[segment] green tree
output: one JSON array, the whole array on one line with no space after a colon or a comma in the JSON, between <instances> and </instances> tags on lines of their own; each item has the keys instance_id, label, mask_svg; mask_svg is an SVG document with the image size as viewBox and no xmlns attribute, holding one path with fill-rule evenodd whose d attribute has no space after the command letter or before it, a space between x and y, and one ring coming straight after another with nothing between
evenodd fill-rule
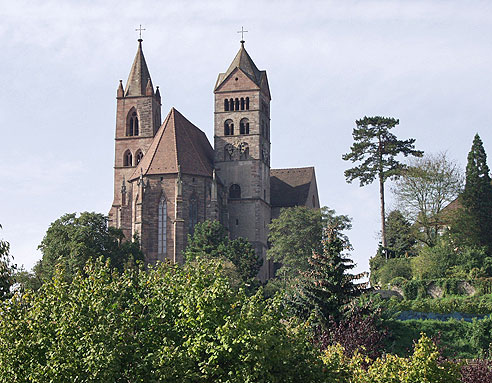
<instances>
[{"instance_id":1,"label":"green tree","mask_svg":"<svg viewBox=\"0 0 492 383\"><path fill-rule=\"evenodd\" d=\"M187 246L184 253L187 262L191 262L200 257L221 258L229 260L235 266L236 270L244 282L250 281L257 276L262 264L262 259L256 253L250 242L243 238L238 238L230 241L226 228L217 221L206 221L195 225L194 234L188 236Z\"/></svg>"},{"instance_id":2,"label":"green tree","mask_svg":"<svg viewBox=\"0 0 492 383\"><path fill-rule=\"evenodd\" d=\"M408 167L404 171L393 189L399 206L412 221L418 230L415 231L417 240L428 246L434 246L438 239L440 230L443 226L441 210L457 198L463 187L463 175L459 166L447 158L446 153L440 153L436 155L427 155L422 158L417 158L410 162Z\"/></svg>"},{"instance_id":3,"label":"green tree","mask_svg":"<svg viewBox=\"0 0 492 383\"><path fill-rule=\"evenodd\" d=\"M399 210L393 210L388 215L386 219L386 231L387 241L388 257L392 258L397 257L403 257L413 255L416 242L414 231L410 223Z\"/></svg>"},{"instance_id":4,"label":"green tree","mask_svg":"<svg viewBox=\"0 0 492 383\"><path fill-rule=\"evenodd\" d=\"M17 267L16 265L12 263L12 258L10 254L10 243L4 240L0 240L0 300L8 298L11 296L11 288L15 281L14 277ZM0 224L0 230L2 227Z\"/></svg>"},{"instance_id":5,"label":"green tree","mask_svg":"<svg viewBox=\"0 0 492 383\"><path fill-rule=\"evenodd\" d=\"M341 231L342 227L334 224L328 226L324 231L325 238L322 242L322 249L319 253L314 252L309 259L309 267L307 271L301 271L294 288L289 290L286 297L287 303L294 315L304 320L310 320L311 326L327 326L331 316L336 320L340 318L346 304L354 297L360 294L366 284L358 284L353 281L361 278L365 274L353 275L347 272L356 266L351 259L344 253L350 246Z\"/></svg>"},{"instance_id":6,"label":"green tree","mask_svg":"<svg viewBox=\"0 0 492 383\"><path fill-rule=\"evenodd\" d=\"M223 274L220 260L203 260L181 266L165 263L149 268L129 268L118 274L101 260L87 262L85 273L77 273L70 283L59 271L35 293L27 293L0 304L0 382L159 382L321 382L321 365L316 351L301 329L295 330L289 326L282 314L278 300L263 300L261 291L249 298L242 290L233 289Z\"/></svg>"},{"instance_id":7,"label":"green tree","mask_svg":"<svg viewBox=\"0 0 492 383\"><path fill-rule=\"evenodd\" d=\"M356 166L345 171L345 176L348 183L359 178L360 186L364 186L371 183L377 178L379 182L381 218L381 230L382 244L383 248L387 248L385 221L385 204L384 183L389 178L395 178L401 175L406 166L397 160L397 156L401 154L405 156L411 155L419 157L423 155L423 152L415 149L414 145L415 139L399 140L390 130L399 124L399 120L392 118L376 116L378 117L365 117L356 121L356 127L352 132L354 142L351 148L351 152L343 155L342 159L347 161L356 162L361 162L360 165Z\"/></svg>"},{"instance_id":8,"label":"green tree","mask_svg":"<svg viewBox=\"0 0 492 383\"><path fill-rule=\"evenodd\" d=\"M122 270L128 262L143 260L143 256L138 241L125 241L122 230L108 226L107 218L102 214L91 212L83 212L78 216L74 213L64 215L51 224L39 247L43 255L41 260L34 267L34 274L42 280L50 279L53 275L57 265L62 264L68 276L74 275L77 271L82 270L89 259L95 259L102 256L110 260L112 266Z\"/></svg>"},{"instance_id":9,"label":"green tree","mask_svg":"<svg viewBox=\"0 0 492 383\"><path fill-rule=\"evenodd\" d=\"M309 267L309 259L313 252L321 254L323 247L322 241L323 237L323 230L329 225L337 225L340 229L340 234L349 245L348 239L341 231L351 229L350 218L345 215L337 215L334 210L324 207L320 210L298 206L296 207L282 209L278 218L273 220L269 227L269 237L270 247L267 251L267 258L273 260L281 265L277 271L275 276L285 279L296 277L300 271L306 271Z\"/></svg>"},{"instance_id":10,"label":"green tree","mask_svg":"<svg viewBox=\"0 0 492 383\"><path fill-rule=\"evenodd\" d=\"M486 246L489 254L492 252L492 188L486 154L481 140L478 134L476 134L473 141L472 147L468 155L468 160L466 168L466 181L464 190L459 199L461 206L457 213L455 221L452 225L451 233L455 235L456 243L477 246Z\"/></svg>"}]
</instances>

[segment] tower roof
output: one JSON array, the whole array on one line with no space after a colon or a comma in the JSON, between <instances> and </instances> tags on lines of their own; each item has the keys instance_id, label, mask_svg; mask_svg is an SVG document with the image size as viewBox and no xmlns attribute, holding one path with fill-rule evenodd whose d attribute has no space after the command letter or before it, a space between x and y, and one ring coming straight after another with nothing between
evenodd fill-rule
<instances>
[{"instance_id":1,"label":"tower roof","mask_svg":"<svg viewBox=\"0 0 492 383\"><path fill-rule=\"evenodd\" d=\"M152 87L152 84L150 75L145 59L142 48L142 39L139 39L137 52L133 63L130 72L126 86L125 91L125 96L141 96L146 95L146 88L149 81Z\"/></svg>"},{"instance_id":2,"label":"tower roof","mask_svg":"<svg viewBox=\"0 0 492 383\"><path fill-rule=\"evenodd\" d=\"M212 176L213 168L213 150L205 134L190 122L179 112L174 108L172 108L156 135L149 149L130 177L130 181L138 178L141 174L146 175L173 174L178 172L178 165L183 174L207 176Z\"/></svg>"},{"instance_id":3,"label":"tower roof","mask_svg":"<svg viewBox=\"0 0 492 383\"><path fill-rule=\"evenodd\" d=\"M225 73L220 73L217 81L215 89L216 89L230 76L233 71L237 68L241 70L259 87L261 87L261 83L262 77L266 75L266 71L261 71L258 69L246 50L244 46L244 42L241 42L241 46L239 50L234 59Z\"/></svg>"}]
</instances>

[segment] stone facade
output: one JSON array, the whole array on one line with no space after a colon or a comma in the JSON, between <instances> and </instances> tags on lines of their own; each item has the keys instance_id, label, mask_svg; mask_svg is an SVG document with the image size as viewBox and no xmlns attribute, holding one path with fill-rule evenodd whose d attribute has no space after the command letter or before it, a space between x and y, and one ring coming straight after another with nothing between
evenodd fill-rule
<instances>
[{"instance_id":1,"label":"stone facade","mask_svg":"<svg viewBox=\"0 0 492 383\"><path fill-rule=\"evenodd\" d=\"M271 170L276 176L271 179L270 160L270 93L266 72L258 69L244 48L244 43L226 72L219 74L214 91L215 97L214 126L214 149L210 144L204 133L173 108L161 124L161 101L158 88L154 90L142 49L142 42L140 39L138 49L125 89L121 81L118 88L115 144L114 199L109 215L109 224L123 229L126 238L139 237L148 263L167 260L182 263L188 234L193 234L194 224L208 220L218 220L228 228L231 238L244 237L250 241L258 254L265 258L268 242L268 227L273 215L277 216L281 207L301 205L319 209L319 200L313 168ZM258 278L265 280L273 276L274 266L265 259ZM135 130L135 119L138 119L138 131Z\"/></svg>"}]
</instances>

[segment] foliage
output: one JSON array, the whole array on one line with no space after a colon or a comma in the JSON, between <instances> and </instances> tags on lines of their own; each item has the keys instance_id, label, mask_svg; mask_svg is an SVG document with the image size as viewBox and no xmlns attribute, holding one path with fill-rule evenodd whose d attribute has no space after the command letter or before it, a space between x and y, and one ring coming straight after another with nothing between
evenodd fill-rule
<instances>
[{"instance_id":1,"label":"foliage","mask_svg":"<svg viewBox=\"0 0 492 383\"><path fill-rule=\"evenodd\" d=\"M359 295L366 284L355 284L355 280L360 279L363 275L352 275L347 272L356 266L343 252L349 245L341 234L342 226L337 222L325 229L325 238L322 243L324 249L319 253L313 253L309 260L309 270L300 273L293 289L289 290L286 297L288 306L293 314L303 320L309 320L310 325L314 327L320 326L324 327L328 325L330 318L340 319L344 306L354 297Z\"/></svg>"},{"instance_id":2,"label":"foliage","mask_svg":"<svg viewBox=\"0 0 492 383\"><path fill-rule=\"evenodd\" d=\"M475 278L492 276L492 258L489 256L484 248L473 246L463 246L453 247L453 243L444 237L439 240L434 247L425 247L421 248L419 255L411 259L412 267L412 273L415 278L423 279L450 278L471 279Z\"/></svg>"},{"instance_id":3,"label":"foliage","mask_svg":"<svg viewBox=\"0 0 492 383\"><path fill-rule=\"evenodd\" d=\"M386 219L386 232L387 248L383 250L387 252L387 258L404 257L414 255L414 247L416 243L415 234L410 223L399 210L393 210L388 215Z\"/></svg>"},{"instance_id":4,"label":"foliage","mask_svg":"<svg viewBox=\"0 0 492 383\"><path fill-rule=\"evenodd\" d=\"M11 288L15 281L14 277L17 267L15 264L12 264L12 258L10 254L10 243L4 240L0 240L0 300L6 299L11 296ZM2 227L0 224L0 228Z\"/></svg>"},{"instance_id":5,"label":"foliage","mask_svg":"<svg viewBox=\"0 0 492 383\"><path fill-rule=\"evenodd\" d=\"M412 277L412 271L410 258L395 258L387 260L378 254L370 259L370 281L372 286L382 285L383 286L388 284L396 278L403 278L409 281Z\"/></svg>"},{"instance_id":6,"label":"foliage","mask_svg":"<svg viewBox=\"0 0 492 383\"><path fill-rule=\"evenodd\" d=\"M461 209L459 209L451 230L457 244L462 245L486 246L489 254L492 252L492 189L491 180L487 163L486 154L480 137L476 134L473 141L472 147L468 155L468 161L466 169L466 181L464 190L460 197Z\"/></svg>"},{"instance_id":7,"label":"foliage","mask_svg":"<svg viewBox=\"0 0 492 383\"><path fill-rule=\"evenodd\" d=\"M297 276L298 272L307 270L309 266L308 260L313 252L320 252L322 248L322 232L323 228L322 211L299 206L290 208L281 209L280 215L277 219L273 219L269 227L269 241L271 245L267 252L267 258L281 264L275 275L283 279Z\"/></svg>"},{"instance_id":8,"label":"foliage","mask_svg":"<svg viewBox=\"0 0 492 383\"><path fill-rule=\"evenodd\" d=\"M353 131L353 136L354 142L351 148L351 152L342 156L342 159L353 162L361 162L360 165L356 166L345 171L345 175L347 182L351 182L356 179L359 179L360 187L371 183L377 178L379 182L381 207L382 247L387 248L385 222L384 183L389 178L395 178L401 175L406 166L395 158L401 154L405 156L411 155L419 157L423 155L423 152L415 149L414 145L415 139L399 140L390 130L399 124L399 120L392 118L378 117L365 117L356 121L356 127Z\"/></svg>"},{"instance_id":9,"label":"foliage","mask_svg":"<svg viewBox=\"0 0 492 383\"><path fill-rule=\"evenodd\" d=\"M347 236L342 232L351 228L350 218L345 215L336 215L335 210L324 207L320 210L299 206L295 207L282 209L278 218L273 220L269 227L269 241L271 245L267 252L267 258L281 264L276 273L277 278L289 279L297 277L299 272L305 271L309 269L309 259L313 252L320 253L323 247L322 241L324 230L329 226L335 226L339 228L339 236L345 243L347 247L351 246Z\"/></svg>"},{"instance_id":10,"label":"foliage","mask_svg":"<svg viewBox=\"0 0 492 383\"><path fill-rule=\"evenodd\" d=\"M442 209L457 198L463 187L463 175L459 166L447 158L446 153L440 153L436 155L427 155L422 158L416 158L412 160L404 171L393 189L399 206L414 223L419 230L415 231L416 237L420 242L428 246L434 246L439 236L439 231L443 224L441 214Z\"/></svg>"},{"instance_id":11,"label":"foliage","mask_svg":"<svg viewBox=\"0 0 492 383\"><path fill-rule=\"evenodd\" d=\"M161 264L148 270L131 268L119 274L99 260L88 262L85 273L77 273L70 284L59 271L35 293L28 292L0 305L0 382L148 382L320 382L321 366L316 352L300 328L291 328L281 315L279 300L263 300L260 292L249 298L241 290L233 289L222 274L220 262L199 260L183 267L167 264Z\"/></svg>"},{"instance_id":12,"label":"foliage","mask_svg":"<svg viewBox=\"0 0 492 383\"><path fill-rule=\"evenodd\" d=\"M435 339L439 339L439 343L443 356L450 358L462 358L467 359L476 358L480 355L472 344L470 339L472 330L472 323L460 320L451 319L447 321L412 319L403 321L399 320L390 319L383 322L388 329L390 335L386 340L386 351L401 356L409 355L413 342L418 339L421 333L425 333L426 335Z\"/></svg>"},{"instance_id":13,"label":"foliage","mask_svg":"<svg viewBox=\"0 0 492 383\"><path fill-rule=\"evenodd\" d=\"M351 303L350 308L339 322L332 320L327 330L320 330L315 339L317 344L321 350L325 350L331 345L341 345L346 355L351 357L357 353L363 354L371 359L381 356L384 350L384 340L387 335L387 331L382 324L380 318L381 310L372 308L372 301L364 302L361 304L355 301Z\"/></svg>"},{"instance_id":14,"label":"foliage","mask_svg":"<svg viewBox=\"0 0 492 383\"><path fill-rule=\"evenodd\" d=\"M139 260L144 260L138 241L125 241L123 233L120 229L108 226L107 218L102 214L91 212L83 212L77 217L76 213L65 214L50 225L39 247L43 255L41 259L34 268L35 276L42 280L51 279L57 265L62 265L69 278L84 268L87 261L96 259L101 256L109 260L112 266L117 268L121 271L127 264Z\"/></svg>"},{"instance_id":15,"label":"foliage","mask_svg":"<svg viewBox=\"0 0 492 383\"><path fill-rule=\"evenodd\" d=\"M411 311L427 313L437 313L441 314L460 313L480 315L488 314L492 312L492 295L473 296L469 297L465 296L448 295L445 290L443 298L431 298L409 299L397 300L399 299L390 299L385 301L384 304L389 311Z\"/></svg>"},{"instance_id":16,"label":"foliage","mask_svg":"<svg viewBox=\"0 0 492 383\"><path fill-rule=\"evenodd\" d=\"M202 223L198 223L195 227L193 236L188 235L188 242L184 253L187 262L191 262L200 257L219 258L226 259L232 262L243 282L252 281L257 275L262 264L262 259L256 253L250 242L243 238L238 238L234 240L230 240L226 228L217 221L206 221Z\"/></svg>"},{"instance_id":17,"label":"foliage","mask_svg":"<svg viewBox=\"0 0 492 383\"><path fill-rule=\"evenodd\" d=\"M492 357L492 318L489 316L483 319L479 320L476 319L473 321L471 335L471 343L474 348L479 352L479 356L484 357Z\"/></svg>"},{"instance_id":18,"label":"foliage","mask_svg":"<svg viewBox=\"0 0 492 383\"><path fill-rule=\"evenodd\" d=\"M422 248L417 257L412 258L411 262L412 266L412 273L416 279L428 279L441 278L446 276L446 274L455 263L454 260L454 251L446 241L440 241L433 247L429 247L427 246Z\"/></svg>"},{"instance_id":19,"label":"foliage","mask_svg":"<svg viewBox=\"0 0 492 383\"><path fill-rule=\"evenodd\" d=\"M478 359L469 361L463 364L460 371L461 375L461 383L479 383L492 382L492 361L484 359Z\"/></svg>"},{"instance_id":20,"label":"foliage","mask_svg":"<svg viewBox=\"0 0 492 383\"><path fill-rule=\"evenodd\" d=\"M391 355L380 357L373 361L357 353L350 358L346 356L343 347L339 345L333 345L326 349L323 356L323 360L329 371L337 371L329 382L376 383L459 383L459 366L449 361L443 361L436 346L430 338L423 334L414 346L414 352L407 358Z\"/></svg>"}]
</instances>

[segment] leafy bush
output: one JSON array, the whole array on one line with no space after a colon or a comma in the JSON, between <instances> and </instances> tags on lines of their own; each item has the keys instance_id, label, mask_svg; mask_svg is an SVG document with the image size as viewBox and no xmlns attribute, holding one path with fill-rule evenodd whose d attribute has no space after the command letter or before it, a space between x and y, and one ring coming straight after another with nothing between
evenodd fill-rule
<instances>
[{"instance_id":1,"label":"leafy bush","mask_svg":"<svg viewBox=\"0 0 492 383\"><path fill-rule=\"evenodd\" d=\"M461 383L479 383L492 382L492 360L479 359L469 361L463 365L462 365L460 373L461 373Z\"/></svg>"},{"instance_id":2,"label":"leafy bush","mask_svg":"<svg viewBox=\"0 0 492 383\"><path fill-rule=\"evenodd\" d=\"M183 267L165 264L147 269L130 269L119 274L100 261L87 263L85 276L81 272L74 276L72 283L67 282L59 271L36 292L29 292L0 303L0 382L178 382L315 382L320 380L321 366L317 353L300 328L291 328L281 315L279 300L263 300L260 292L250 298L240 290L232 288L221 272L221 262L197 262Z\"/></svg>"}]
</instances>

